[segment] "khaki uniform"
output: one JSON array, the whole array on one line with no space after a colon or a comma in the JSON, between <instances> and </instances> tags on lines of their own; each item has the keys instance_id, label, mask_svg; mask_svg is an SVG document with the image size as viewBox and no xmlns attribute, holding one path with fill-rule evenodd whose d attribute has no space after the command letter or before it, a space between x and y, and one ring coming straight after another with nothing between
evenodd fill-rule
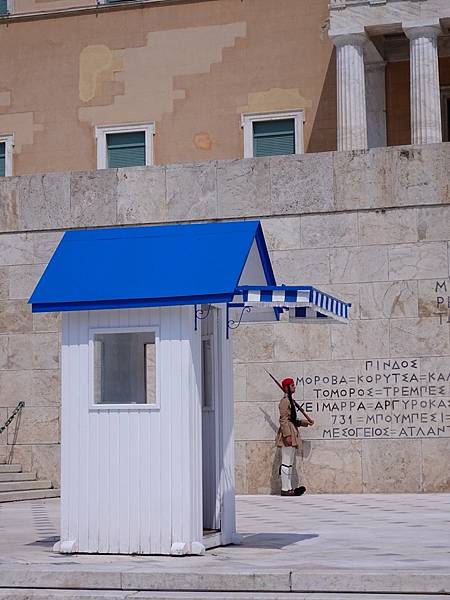
<instances>
[{"instance_id":1,"label":"khaki uniform","mask_svg":"<svg viewBox=\"0 0 450 600\"><path fill-rule=\"evenodd\" d=\"M276 444L279 448L285 446L284 438L291 436L292 438L292 447L299 447L299 435L298 426L308 427L308 422L304 419L300 419L294 424L290 419L291 414L289 398L285 395L281 400L279 404L280 420L279 418L280 426L276 438Z\"/></svg>"}]
</instances>

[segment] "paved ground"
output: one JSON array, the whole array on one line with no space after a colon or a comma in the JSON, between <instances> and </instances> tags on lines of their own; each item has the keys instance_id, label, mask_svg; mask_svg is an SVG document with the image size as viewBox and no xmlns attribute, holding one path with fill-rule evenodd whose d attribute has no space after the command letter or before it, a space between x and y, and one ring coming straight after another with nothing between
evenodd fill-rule
<instances>
[{"instance_id":1,"label":"paved ground","mask_svg":"<svg viewBox=\"0 0 450 600\"><path fill-rule=\"evenodd\" d=\"M75 587L115 589L116 584L106 576L121 573L121 585L133 590L158 589L188 589L197 573L202 579L203 590L247 589L255 572L261 579L260 587L250 587L255 591L301 592L324 591L384 592L383 600L391 592L420 592L423 599L427 593L450 593L450 495L439 494L421 495L339 495L307 496L293 499L274 496L244 496L237 499L237 522L239 532L243 534L243 545L210 550L205 557L148 557L61 555L52 552L52 546L58 538L58 499L0 504L0 588L15 587L45 587L38 575L55 577L64 573L65 583L47 587ZM78 586L77 572L86 583ZM170 573L170 584L164 583Z\"/></svg>"},{"instance_id":2,"label":"paved ground","mask_svg":"<svg viewBox=\"0 0 450 600\"><path fill-rule=\"evenodd\" d=\"M0 504L0 565L35 564L105 565L109 563L128 565L159 565L174 568L188 568L195 564L203 567L229 565L275 569L333 570L338 569L444 571L450 572L450 495L441 494L419 495L336 495L306 496L294 499L275 496L242 496L237 498L237 529L244 536L242 545L208 550L206 557L136 557L87 555L65 556L52 552L52 546L58 538L59 520L59 499L53 499Z\"/></svg>"}]
</instances>

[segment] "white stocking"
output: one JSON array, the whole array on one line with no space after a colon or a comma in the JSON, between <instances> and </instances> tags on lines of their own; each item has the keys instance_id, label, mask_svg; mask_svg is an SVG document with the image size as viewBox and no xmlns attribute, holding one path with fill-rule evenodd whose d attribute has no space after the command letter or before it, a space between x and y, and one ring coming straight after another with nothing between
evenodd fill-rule
<instances>
[{"instance_id":1,"label":"white stocking","mask_svg":"<svg viewBox=\"0 0 450 600\"><path fill-rule=\"evenodd\" d=\"M283 491L288 491L292 489L292 484L291 480L292 476L292 470L294 458L295 451L295 447L289 446L282 446L281 482L281 486Z\"/></svg>"}]
</instances>

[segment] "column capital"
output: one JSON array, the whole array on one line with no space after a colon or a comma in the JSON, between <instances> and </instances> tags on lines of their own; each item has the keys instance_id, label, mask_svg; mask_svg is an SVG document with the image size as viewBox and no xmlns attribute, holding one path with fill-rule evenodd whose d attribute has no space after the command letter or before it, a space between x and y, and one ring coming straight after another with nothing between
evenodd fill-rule
<instances>
[{"instance_id":1,"label":"column capital","mask_svg":"<svg viewBox=\"0 0 450 600\"><path fill-rule=\"evenodd\" d=\"M368 42L369 38L365 32L357 32L359 33L338 34L329 36L331 41L337 47L347 46L348 45L358 47L362 47Z\"/></svg>"},{"instance_id":2,"label":"column capital","mask_svg":"<svg viewBox=\"0 0 450 600\"><path fill-rule=\"evenodd\" d=\"M412 26L404 26L403 30L406 36L411 40L422 38L437 39L438 36L442 34L442 30L439 23L434 23L432 24L428 24Z\"/></svg>"}]
</instances>

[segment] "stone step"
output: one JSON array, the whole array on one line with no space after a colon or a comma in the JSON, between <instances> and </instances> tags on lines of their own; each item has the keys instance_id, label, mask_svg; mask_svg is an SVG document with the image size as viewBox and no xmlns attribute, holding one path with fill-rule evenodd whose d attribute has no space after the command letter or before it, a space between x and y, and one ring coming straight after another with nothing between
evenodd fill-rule
<instances>
[{"instance_id":1,"label":"stone step","mask_svg":"<svg viewBox=\"0 0 450 600\"><path fill-rule=\"evenodd\" d=\"M0 590L0 600L91 600L130 600L137 597L136 592L89 590L70 590L38 589L28 588L24 589L4 588Z\"/></svg>"},{"instance_id":2,"label":"stone step","mask_svg":"<svg viewBox=\"0 0 450 600\"><path fill-rule=\"evenodd\" d=\"M20 491L35 490L48 489L52 487L51 481L43 480L36 480L34 481L27 481L5 482L0 482L0 494L4 492L13 492Z\"/></svg>"},{"instance_id":3,"label":"stone step","mask_svg":"<svg viewBox=\"0 0 450 600\"><path fill-rule=\"evenodd\" d=\"M36 480L36 473L29 472L25 473L18 472L18 473L0 473L0 482L26 481L32 481Z\"/></svg>"},{"instance_id":4,"label":"stone step","mask_svg":"<svg viewBox=\"0 0 450 600\"><path fill-rule=\"evenodd\" d=\"M239 592L141 592L120 590L114 591L86 590L36 589L28 588L24 589L10 588L2 588L0 592L0 600L131 600L443 600L448 599L448 595L410 595L398 594L392 595L366 594L352 593L352 594L312 592L303 593Z\"/></svg>"},{"instance_id":5,"label":"stone step","mask_svg":"<svg viewBox=\"0 0 450 600\"><path fill-rule=\"evenodd\" d=\"M32 490L9 492L4 492L0 493L0 503L4 502L8 502L26 500L32 500L49 498L60 497L60 489L43 489L41 490Z\"/></svg>"},{"instance_id":6,"label":"stone step","mask_svg":"<svg viewBox=\"0 0 450 600\"><path fill-rule=\"evenodd\" d=\"M357 594L310 592L286 592L282 593L260 592L168 592L139 592L134 595L125 596L123 600L448 600L448 595L401 595Z\"/></svg>"},{"instance_id":7,"label":"stone step","mask_svg":"<svg viewBox=\"0 0 450 600\"><path fill-rule=\"evenodd\" d=\"M17 472L17 473L22 471L22 466L19 464L0 464L0 473L10 473Z\"/></svg>"}]
</instances>

